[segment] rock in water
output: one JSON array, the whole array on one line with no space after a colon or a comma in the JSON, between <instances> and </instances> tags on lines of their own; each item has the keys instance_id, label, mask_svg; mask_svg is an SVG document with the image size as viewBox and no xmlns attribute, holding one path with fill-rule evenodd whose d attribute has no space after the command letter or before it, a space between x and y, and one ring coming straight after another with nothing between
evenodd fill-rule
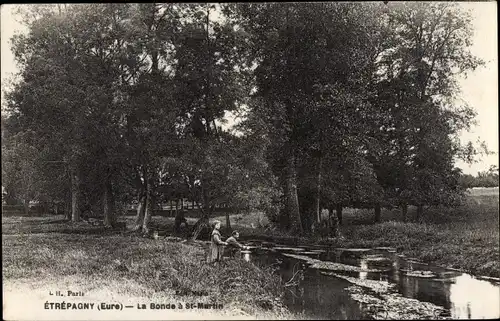
<instances>
[{"instance_id":1,"label":"rock in water","mask_svg":"<svg viewBox=\"0 0 500 321\"><path fill-rule=\"evenodd\" d=\"M435 276L437 275L430 271L422 271L418 270L410 271L406 271L402 270L404 271L406 276L418 277L423 278L432 278L437 277Z\"/></svg>"}]
</instances>

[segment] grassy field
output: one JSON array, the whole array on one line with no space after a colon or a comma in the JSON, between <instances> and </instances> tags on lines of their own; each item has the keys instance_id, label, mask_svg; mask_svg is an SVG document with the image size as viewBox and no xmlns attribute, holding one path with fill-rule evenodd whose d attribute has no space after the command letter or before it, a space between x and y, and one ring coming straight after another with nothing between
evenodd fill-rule
<instances>
[{"instance_id":1,"label":"grassy field","mask_svg":"<svg viewBox=\"0 0 500 321\"><path fill-rule=\"evenodd\" d=\"M217 267L204 263L206 245L202 242L174 242L164 238L153 240L125 232L112 231L82 223L66 223L61 216L47 216L35 217L9 216L2 219L2 246L4 294L12 299L27 300L26 293L45 293L54 288L66 289L70 287L94 295L96 299L110 296L123 301L150 300L211 302L215 298L224 305L224 310L196 311L184 311L171 317L177 319L247 317L268 318L295 318L281 303L282 283L270 270L241 261L231 261ZM262 213L230 215L232 228L238 229L244 238L256 237L269 238L281 243L328 243L333 246L356 247L392 246L405 255L430 263L464 270L480 275L499 277L500 262L499 251L499 200L498 189L474 189L464 205L455 209L428 208L420 222L415 222L415 208L409 210L410 221L402 222L399 210L382 210L382 223L373 224L373 211L346 209L344 213L344 224L341 228L343 239L301 238L265 228L267 221ZM152 219L152 227L161 231L161 235L172 233L173 218L157 216ZM184 293L209 292L204 296L177 296L176 291ZM122 217L130 227L134 217ZM214 217L225 224L225 216ZM123 318L132 319L135 314L126 314ZM197 218L187 218L191 225ZM145 318L142 313L134 318ZM164 318L157 314L153 319ZM40 300L48 300L42 296Z\"/></svg>"},{"instance_id":2,"label":"grassy field","mask_svg":"<svg viewBox=\"0 0 500 321\"><path fill-rule=\"evenodd\" d=\"M416 209L411 207L408 213L409 221L403 223L400 210L382 210L381 223L373 224L374 210L344 209L344 223L341 229L344 239L333 239L297 237L280 231L266 228L268 221L263 213L243 213L230 216L232 228L240 231L243 238L266 238L278 242L291 244L324 243L344 247L365 247L388 246L396 247L401 253L425 262L464 270L475 274L500 277L499 240L499 188L472 189L464 205L457 208L429 208L425 210L423 218L417 223L416 218ZM62 220L53 219L51 224L43 224L48 218L36 218L16 217L4 222L4 233L41 233L58 232L83 234L86 230L98 231L100 229L83 224L77 227L68 225ZM173 217L154 216L152 220L152 227L161 231L159 235L173 233ZM213 217L223 223L223 236L229 236L225 230L225 216ZM130 227L134 217L128 216L123 218ZM198 218L187 218L190 225L195 223ZM108 233L104 229L99 233Z\"/></svg>"},{"instance_id":3,"label":"grassy field","mask_svg":"<svg viewBox=\"0 0 500 321\"><path fill-rule=\"evenodd\" d=\"M216 302L223 305L223 309L196 311L183 310L184 314L174 314L173 319L214 318L270 318L274 319L291 318L290 313L281 304L282 285L280 279L269 270L241 260L231 260L215 266L205 263L205 242L173 242L163 238L155 240L127 233L109 231L83 223L72 224L64 222L61 217L9 217L2 220L3 234L2 242L4 297L28 299L29 294L38 294L42 301L36 304L42 306L44 300L51 299L46 293L54 289L83 291L96 300L102 300L109 297L126 302L182 302L209 303ZM164 315L150 315L154 319L165 319Z\"/></svg>"}]
</instances>

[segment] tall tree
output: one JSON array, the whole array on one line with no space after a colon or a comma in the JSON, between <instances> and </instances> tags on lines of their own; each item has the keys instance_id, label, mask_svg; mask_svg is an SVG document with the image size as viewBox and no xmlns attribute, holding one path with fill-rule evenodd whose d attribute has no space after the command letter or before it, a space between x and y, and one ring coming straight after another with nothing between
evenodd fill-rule
<instances>
[{"instance_id":1,"label":"tall tree","mask_svg":"<svg viewBox=\"0 0 500 321\"><path fill-rule=\"evenodd\" d=\"M379 111L379 132L374 134L383 145L374 164L377 169L380 183L387 189L389 198L402 205L404 214L408 204L417 205L420 214L423 204L452 204L460 195L460 191L457 187L457 172L454 168L454 159L461 155L461 148L456 137L462 129L467 129L474 115L470 107L457 104L455 99L458 92L457 75L467 73L480 65L481 61L472 55L470 51L472 30L469 16L454 4L448 3L439 3L427 5L420 3L407 4L390 4L383 21L391 32L387 34L384 49L378 61L376 91L373 103Z\"/></svg>"},{"instance_id":2,"label":"tall tree","mask_svg":"<svg viewBox=\"0 0 500 321\"><path fill-rule=\"evenodd\" d=\"M233 151L233 138L218 125L228 112L236 110L248 95L248 89L245 76L246 68L240 56L241 48L244 42L241 36L234 28L234 21L222 18L214 19L215 14L222 15L223 6L207 5L190 5L185 8L186 17L175 39L175 74L174 79L176 87L175 99L180 109L178 116L179 128L179 135L183 139L185 152L182 156L185 167L184 175L191 189L201 191L193 195L202 205L202 218L196 223L193 233L193 238L197 237L202 228L206 226L216 203L221 201L220 196L227 186L224 182L230 179L233 161L229 151Z\"/></svg>"},{"instance_id":3,"label":"tall tree","mask_svg":"<svg viewBox=\"0 0 500 321\"><path fill-rule=\"evenodd\" d=\"M101 195L103 190L107 199L101 202L104 206L106 224L111 226L115 219L112 211L111 178L113 161L110 157L118 148L117 113L116 86L119 79L123 49L120 42L124 35L123 21L126 17L126 6L104 5L71 5L64 8L53 6L40 11L34 20L28 20L29 34L14 37L14 50L17 60L21 66L21 80L10 96L10 107L18 116L23 118L22 123L25 128L36 132L39 136L37 143L46 150L54 149L58 151L58 161L68 163L71 184L72 220L78 221L82 204L83 188L91 187L90 194ZM90 168L96 175L104 180L88 182L83 172L85 165L94 162L96 166ZM84 24L93 21L90 27Z\"/></svg>"},{"instance_id":4,"label":"tall tree","mask_svg":"<svg viewBox=\"0 0 500 321\"><path fill-rule=\"evenodd\" d=\"M130 7L131 15L128 26L130 30L125 59L126 65L121 83L123 112L121 116L124 121L122 131L125 148L129 157L122 174L129 177L129 181L136 191L138 200L138 209L134 230L141 230L146 234L149 230L148 225L159 197L158 189L161 179L162 158L171 155L176 149L176 124L177 106L173 100L172 61L174 53L172 45L174 35L179 25L179 8L171 4L135 4Z\"/></svg>"},{"instance_id":5,"label":"tall tree","mask_svg":"<svg viewBox=\"0 0 500 321\"><path fill-rule=\"evenodd\" d=\"M242 27L251 35L254 60L258 66L255 71L257 87L256 95L260 100L260 107L257 103L251 112L257 113L267 126L272 143L270 149L275 171L281 179L285 193L285 212L291 220L291 227L300 232L310 229L311 222L319 220L322 180L329 165L324 161L348 156L339 153L349 140L361 142L364 136L362 115L368 113L370 107L365 101L366 86L373 57L373 45L371 41L371 26L377 22L369 18L369 7L356 4L288 4L284 5L241 5L240 12L243 17Z\"/></svg>"}]
</instances>

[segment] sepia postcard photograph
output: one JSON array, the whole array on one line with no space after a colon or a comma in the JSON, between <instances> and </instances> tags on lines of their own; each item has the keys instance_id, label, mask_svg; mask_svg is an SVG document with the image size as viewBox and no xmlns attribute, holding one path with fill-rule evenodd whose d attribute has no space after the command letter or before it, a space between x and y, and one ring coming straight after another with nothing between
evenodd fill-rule
<instances>
[{"instance_id":1,"label":"sepia postcard photograph","mask_svg":"<svg viewBox=\"0 0 500 321\"><path fill-rule=\"evenodd\" d=\"M327 1L323 2L223 2L2 4L1 9L2 286L3 320L320 320L443 320L500 318L500 282L497 1Z\"/></svg>"}]
</instances>

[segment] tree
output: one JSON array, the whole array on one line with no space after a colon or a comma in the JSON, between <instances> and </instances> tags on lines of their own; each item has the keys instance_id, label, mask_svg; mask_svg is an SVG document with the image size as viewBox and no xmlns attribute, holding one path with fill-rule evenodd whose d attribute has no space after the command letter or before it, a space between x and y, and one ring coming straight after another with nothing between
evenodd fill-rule
<instances>
[{"instance_id":1,"label":"tree","mask_svg":"<svg viewBox=\"0 0 500 321\"><path fill-rule=\"evenodd\" d=\"M216 203L220 201L220 196L225 194L226 183L230 180L231 171L235 169L232 160L234 156L230 154L234 149L234 138L216 124L224 117L226 112L236 110L248 94L245 77L246 67L238 55L244 43L241 36L233 27L233 21L225 19L218 21L212 20L210 16L216 7L212 5L191 5L186 7L186 13L190 20L185 20L175 38L175 100L180 109L179 116L179 136L184 140L182 157L185 166L183 174L191 190L200 192L192 194L202 205L202 217L194 226L193 238L197 237L202 228L208 225L208 220Z\"/></svg>"},{"instance_id":2,"label":"tree","mask_svg":"<svg viewBox=\"0 0 500 321\"><path fill-rule=\"evenodd\" d=\"M104 194L107 200L103 200L106 225L112 225L114 221L110 176L113 171L113 161L110 157L117 146L118 136L116 116L116 85L121 67L122 47L116 45L116 41L122 37L124 29L118 16L126 12L126 7L87 5L66 6L63 12L60 7L45 7L35 15L29 15L35 18L27 21L30 31L27 35L20 35L13 39L15 56L21 67L21 80L10 94L10 107L14 114L22 118L23 127L34 132L39 136L37 143L45 151L55 150L59 153L46 153L47 157L55 156L59 162L68 164L71 191L72 213L72 221L79 220L84 186L91 187L90 194L99 195ZM96 176L105 180L86 183L85 178L93 175L83 175L84 165L94 161L97 166L90 167ZM89 21L94 21L91 27L84 25Z\"/></svg>"},{"instance_id":3,"label":"tree","mask_svg":"<svg viewBox=\"0 0 500 321\"><path fill-rule=\"evenodd\" d=\"M330 166L325 161L337 161L344 156L339 153L348 140L362 142L364 121L362 115L370 111L364 95L373 58L370 27L376 22L372 19L368 19L370 6L351 4L289 4L285 6L271 5L242 5L239 12L243 17L242 27L251 35L254 61L258 66L255 70L258 102L253 105L252 112L263 120L270 140L269 153L275 173L281 180L285 196L285 212L291 220L290 226L300 232L310 230L311 222L319 220L321 190L326 168Z\"/></svg>"},{"instance_id":4,"label":"tree","mask_svg":"<svg viewBox=\"0 0 500 321\"><path fill-rule=\"evenodd\" d=\"M477 177L469 174L464 174L459 177L460 184L463 188L484 187L498 187L499 185L498 166L492 164L487 171L481 171L477 173Z\"/></svg>"},{"instance_id":5,"label":"tree","mask_svg":"<svg viewBox=\"0 0 500 321\"><path fill-rule=\"evenodd\" d=\"M38 181L37 160L38 154L38 150L30 143L31 135L25 132L21 132L10 138L8 144L2 146L2 175L4 179L2 180L6 187L8 192L15 195L14 197L20 200L24 207L25 214L29 213L29 202L37 199L39 190L37 187Z\"/></svg>"},{"instance_id":6,"label":"tree","mask_svg":"<svg viewBox=\"0 0 500 321\"><path fill-rule=\"evenodd\" d=\"M377 152L371 154L381 184L386 189L388 198L402 205L404 210L408 204L418 205L420 214L423 204L451 204L460 197L461 191L457 186L457 173L453 166L454 158L460 155L460 147L457 143L456 137L461 129L467 129L474 115L469 106L455 106L455 98L458 91L456 76L474 69L482 63L470 53L471 37L470 17L455 5L448 3L438 3L427 6L419 3L389 5L385 21L392 32L388 34L384 50L378 63L377 96L372 100L378 107L380 118L380 129L376 136L384 147ZM430 181L433 188L429 188Z\"/></svg>"},{"instance_id":7,"label":"tree","mask_svg":"<svg viewBox=\"0 0 500 321\"><path fill-rule=\"evenodd\" d=\"M138 203L137 215L134 229L148 233L148 227L158 196L158 187L162 178L159 177L162 164L162 157L166 157L174 152L177 137L175 119L177 112L176 105L173 100L172 63L173 52L171 48L173 35L178 25L179 10L175 5L167 4L137 4L131 6L129 19L127 25L130 32L124 44L127 48L126 54L123 58L124 64L120 89L122 105L121 116L122 122L121 134L124 151L128 158L124 164L122 172L136 192Z\"/></svg>"},{"instance_id":8,"label":"tree","mask_svg":"<svg viewBox=\"0 0 500 321\"><path fill-rule=\"evenodd\" d=\"M424 205L456 204L463 192L458 183L460 174L452 165L457 157L470 158L475 151L473 145L461 146L456 134L471 124L474 114L468 106L456 105L456 75L468 72L482 63L469 52L471 30L468 16L451 3L430 4L323 3L319 4L222 4L100 4L31 6L22 12L30 33L13 38L15 57L21 68L20 79L8 96L10 130L6 174L11 177L6 190L26 194L22 197L61 200L72 204L72 220L77 221L84 206L102 210L105 225L113 226L118 202L136 199L138 207L134 229L146 233L155 208L161 201L188 197L200 205L202 214L193 231L194 239L207 223L215 207L222 203L246 203L253 207L272 209L283 226L297 233L312 232L321 219L321 207L335 208L340 216L343 207L375 207L375 221L379 220L381 207L417 205L420 215ZM221 126L228 113L247 113L238 134ZM280 207L273 202L282 195ZM57 186L65 186L64 192L57 191ZM268 193L261 203L255 200ZM28 180L20 181L21 172Z\"/></svg>"},{"instance_id":9,"label":"tree","mask_svg":"<svg viewBox=\"0 0 500 321\"><path fill-rule=\"evenodd\" d=\"M30 34L13 37L13 48L16 59L21 66L21 75L22 81L17 84L9 95L9 107L16 116L22 118L20 131L32 130L38 137L38 145L45 149L61 145L65 138L74 138L66 144L68 148L65 155L76 155L80 152L76 145L78 128L76 119L79 115L76 108L70 112L71 108L76 105L78 100L84 100L81 89L76 87L76 83L70 83L64 67L71 63L73 59L68 59L63 63L63 53L67 44L60 41L63 37L63 32L57 27L62 26L52 10L40 12L40 16L29 24ZM73 179L72 189L73 204L73 219L78 220L78 189L77 182ZM72 178L78 178L77 169L77 161L72 159L71 163L73 172ZM66 127L61 128L60 116L67 119ZM73 75L77 74L78 70L74 70ZM53 107L49 109L44 106Z\"/></svg>"}]
</instances>

